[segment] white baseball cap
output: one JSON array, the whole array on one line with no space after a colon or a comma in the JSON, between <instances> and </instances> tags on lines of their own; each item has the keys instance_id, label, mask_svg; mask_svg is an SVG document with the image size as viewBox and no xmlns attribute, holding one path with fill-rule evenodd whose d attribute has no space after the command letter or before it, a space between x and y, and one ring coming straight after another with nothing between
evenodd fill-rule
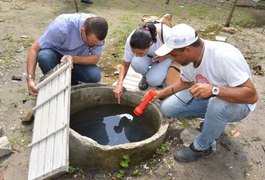
<instances>
[{"instance_id":1,"label":"white baseball cap","mask_svg":"<svg viewBox=\"0 0 265 180\"><path fill-rule=\"evenodd\" d=\"M183 23L181 23L171 28L171 33L167 39L166 40L164 45L163 45L158 49L154 52L159 56L163 56L169 53L174 49L182 48L188 46L193 43L198 39L198 36L196 36L195 29L188 25Z\"/></svg>"}]
</instances>

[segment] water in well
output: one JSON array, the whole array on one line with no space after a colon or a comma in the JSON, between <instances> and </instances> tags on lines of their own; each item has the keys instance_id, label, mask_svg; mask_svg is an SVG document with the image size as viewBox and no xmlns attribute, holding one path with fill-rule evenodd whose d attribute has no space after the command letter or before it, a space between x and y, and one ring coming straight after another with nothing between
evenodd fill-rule
<instances>
[{"instance_id":1,"label":"water in well","mask_svg":"<svg viewBox=\"0 0 265 180\"><path fill-rule=\"evenodd\" d=\"M78 112L72 115L71 114L70 123L71 128L80 134L88 137L96 141L100 144L105 145L117 145L126 143L142 141L150 137L156 133L157 129L154 128L151 122L146 119L144 115L139 117L134 115L132 107L125 105L117 105L112 104L108 105L100 105L89 107Z\"/></svg>"}]
</instances>

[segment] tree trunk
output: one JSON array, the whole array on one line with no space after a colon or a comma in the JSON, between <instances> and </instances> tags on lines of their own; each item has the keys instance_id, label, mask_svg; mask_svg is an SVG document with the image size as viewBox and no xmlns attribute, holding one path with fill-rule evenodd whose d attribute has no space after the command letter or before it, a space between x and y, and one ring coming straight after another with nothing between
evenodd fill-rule
<instances>
[{"instance_id":1,"label":"tree trunk","mask_svg":"<svg viewBox=\"0 0 265 180\"><path fill-rule=\"evenodd\" d=\"M227 19L226 24L225 22L225 27L229 27L230 25L231 20L236 6L237 5L237 1L239 0L235 0L231 10Z\"/></svg>"}]
</instances>

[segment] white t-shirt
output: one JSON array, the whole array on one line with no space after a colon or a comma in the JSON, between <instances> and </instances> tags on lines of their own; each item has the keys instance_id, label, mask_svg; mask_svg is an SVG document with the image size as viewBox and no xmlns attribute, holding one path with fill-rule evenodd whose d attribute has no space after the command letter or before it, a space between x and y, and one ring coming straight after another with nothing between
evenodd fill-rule
<instances>
[{"instance_id":1,"label":"white t-shirt","mask_svg":"<svg viewBox=\"0 0 265 180\"><path fill-rule=\"evenodd\" d=\"M124 61L129 62L131 62L131 60L134 56L134 54L131 49L130 42L131 37L133 33L135 30L128 36L128 37L126 41L124 52L124 53L123 57ZM163 45L162 41L160 39L158 34L157 37L157 42L152 44L148 51L147 55L149 55L153 57L155 57L155 51ZM163 25L163 39L165 40L167 39L169 34L170 34L170 29L167 25Z\"/></svg>"},{"instance_id":2,"label":"white t-shirt","mask_svg":"<svg viewBox=\"0 0 265 180\"><path fill-rule=\"evenodd\" d=\"M181 66L181 72L184 76L181 76L183 81L193 81L197 83L205 83L219 85L224 85L230 87L235 87L240 85L247 81L250 77L251 80L251 72L247 63L244 57L240 51L232 45L227 43L214 41L210 41L204 40L205 49L203 56L202 61L199 67L195 68L193 63L188 64L187 66ZM255 107L255 104L249 104L250 111L253 111Z\"/></svg>"}]
</instances>

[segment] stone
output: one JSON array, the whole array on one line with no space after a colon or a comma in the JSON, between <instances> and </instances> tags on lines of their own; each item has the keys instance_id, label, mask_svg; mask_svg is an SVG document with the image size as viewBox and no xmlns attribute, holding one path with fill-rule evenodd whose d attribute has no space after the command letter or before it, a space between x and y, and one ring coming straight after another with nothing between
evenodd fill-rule
<instances>
[{"instance_id":1,"label":"stone","mask_svg":"<svg viewBox=\"0 0 265 180\"><path fill-rule=\"evenodd\" d=\"M11 154L13 152L11 146L11 145L8 140L6 136L4 136L0 138L0 158L7 155Z\"/></svg>"},{"instance_id":2,"label":"stone","mask_svg":"<svg viewBox=\"0 0 265 180\"><path fill-rule=\"evenodd\" d=\"M189 127L187 128L181 132L180 137L180 138L183 142L183 145L186 147L190 146L190 145L194 140L199 133L199 131L191 127Z\"/></svg>"}]
</instances>

